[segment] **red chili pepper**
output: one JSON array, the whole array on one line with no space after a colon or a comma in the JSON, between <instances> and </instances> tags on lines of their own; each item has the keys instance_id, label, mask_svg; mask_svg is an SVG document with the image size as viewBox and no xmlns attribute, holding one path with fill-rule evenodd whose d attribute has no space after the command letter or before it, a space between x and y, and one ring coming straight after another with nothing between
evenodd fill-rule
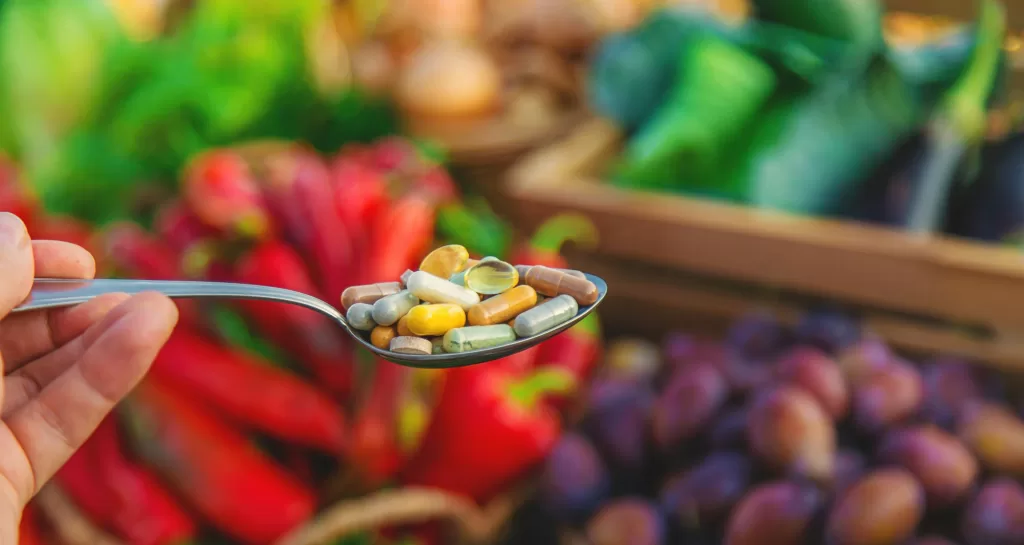
<instances>
[{"instance_id":1,"label":"red chili pepper","mask_svg":"<svg viewBox=\"0 0 1024 545\"><path fill-rule=\"evenodd\" d=\"M134 223L120 223L110 226L102 235L104 249L100 258L105 265L131 277L156 280L179 280L183 278L180 255L162 241L143 230ZM194 301L180 299L176 301L179 311L181 323L200 324L204 322L198 304Z\"/></svg>"},{"instance_id":2,"label":"red chili pepper","mask_svg":"<svg viewBox=\"0 0 1024 545\"><path fill-rule=\"evenodd\" d=\"M318 313L292 305L251 301L239 303L264 334L284 348L296 354L304 365L333 392L343 396L351 391L354 368L351 347L333 323ZM320 296L301 257L290 245L274 240L258 244L239 260L235 269L235 279L240 282L284 288L316 296Z\"/></svg>"},{"instance_id":3,"label":"red chili pepper","mask_svg":"<svg viewBox=\"0 0 1024 545\"><path fill-rule=\"evenodd\" d=\"M185 392L236 421L279 439L341 455L346 439L346 423L342 409L318 389L286 371L248 355L216 344L196 333L183 328L177 328L157 356L151 373L181 392Z\"/></svg>"},{"instance_id":4,"label":"red chili pepper","mask_svg":"<svg viewBox=\"0 0 1024 545\"><path fill-rule=\"evenodd\" d=\"M19 526L19 534L18 545L46 545L47 541L44 536L38 514L34 505L30 503L25 508L22 513L22 517Z\"/></svg>"},{"instance_id":5,"label":"red chili pepper","mask_svg":"<svg viewBox=\"0 0 1024 545\"><path fill-rule=\"evenodd\" d=\"M2 154L0 154L0 210L12 213L20 218L27 226L31 227L38 216L38 205L20 176L18 168Z\"/></svg>"},{"instance_id":6,"label":"red chili pepper","mask_svg":"<svg viewBox=\"0 0 1024 545\"><path fill-rule=\"evenodd\" d=\"M399 366L381 359L377 359L371 384L366 397L360 406L355 416L352 428L348 460L356 469L362 485L368 489L375 489L397 474L405 460L397 433L398 399L404 382L411 372L410 368Z\"/></svg>"},{"instance_id":7,"label":"red chili pepper","mask_svg":"<svg viewBox=\"0 0 1024 545\"><path fill-rule=\"evenodd\" d=\"M412 193L399 199L383 214L379 217L373 228L367 270L369 275L360 283L370 283L396 281L406 269L418 269L418 264L430 246L434 231L435 207L432 201L419 193Z\"/></svg>"},{"instance_id":8,"label":"red chili pepper","mask_svg":"<svg viewBox=\"0 0 1024 545\"><path fill-rule=\"evenodd\" d=\"M481 502L490 499L544 459L557 440L561 430L560 416L541 401L550 393L563 392L573 387L574 380L565 370L545 368L526 374L512 372L505 367L488 365L449 369L430 424L419 451L409 462L403 480L405 484L434 487L465 495Z\"/></svg>"},{"instance_id":9,"label":"red chili pepper","mask_svg":"<svg viewBox=\"0 0 1024 545\"><path fill-rule=\"evenodd\" d=\"M127 403L129 420L137 452L153 467L163 474L183 498L220 531L244 543L258 545L273 542L311 518L315 511L315 494L264 455L241 434L206 410L173 391L153 376L143 381L132 394Z\"/></svg>"},{"instance_id":10,"label":"red chili pepper","mask_svg":"<svg viewBox=\"0 0 1024 545\"><path fill-rule=\"evenodd\" d=\"M519 247L512 255L510 262L514 264L525 265L541 265L553 268L567 268L568 264L560 254L561 247L567 241L571 241L578 245L587 248L595 248L597 241L597 229L587 217L579 214L560 214L548 220L537 229L528 243Z\"/></svg>"},{"instance_id":11,"label":"red chili pepper","mask_svg":"<svg viewBox=\"0 0 1024 545\"><path fill-rule=\"evenodd\" d=\"M329 169L320 157L311 151L294 146L283 146L262 158L263 188L269 207L289 241L293 242L309 259L318 278L320 286L331 301L339 298L344 289L354 284L357 257L351 245L351 236L346 232L344 223L337 213Z\"/></svg>"},{"instance_id":12,"label":"red chili pepper","mask_svg":"<svg viewBox=\"0 0 1024 545\"><path fill-rule=\"evenodd\" d=\"M368 248L370 228L375 222L377 217L386 209L389 201L387 183L382 173L355 158L339 154L333 162L331 167L336 214L345 225L355 255L365 255Z\"/></svg>"},{"instance_id":13,"label":"red chili pepper","mask_svg":"<svg viewBox=\"0 0 1024 545\"><path fill-rule=\"evenodd\" d=\"M119 430L115 421L110 418L104 420L76 456L80 456L69 472L85 472L86 476L66 475L64 490L85 510L85 504L93 510L99 501L103 501L105 508L103 514L91 513L96 522L107 528L131 545L165 545L180 544L191 540L196 532L195 523L153 474L147 469L128 459L124 452ZM93 489L80 488L87 480L92 479Z\"/></svg>"},{"instance_id":14,"label":"red chili pepper","mask_svg":"<svg viewBox=\"0 0 1024 545\"><path fill-rule=\"evenodd\" d=\"M193 213L209 226L231 235L259 239L271 234L272 227L266 204L250 169L241 155L233 150L215 149L195 157L188 166L183 183L183 196Z\"/></svg>"}]
</instances>

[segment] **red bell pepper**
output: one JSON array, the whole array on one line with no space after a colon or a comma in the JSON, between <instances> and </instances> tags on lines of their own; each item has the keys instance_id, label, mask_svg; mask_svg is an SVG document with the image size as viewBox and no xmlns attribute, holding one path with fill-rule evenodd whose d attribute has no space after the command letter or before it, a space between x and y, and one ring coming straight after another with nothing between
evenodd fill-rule
<instances>
[{"instance_id":1,"label":"red bell pepper","mask_svg":"<svg viewBox=\"0 0 1024 545\"><path fill-rule=\"evenodd\" d=\"M25 508L22 513L22 517L19 526L19 532L18 545L46 545L47 541L44 536L40 520L34 504L30 503Z\"/></svg>"},{"instance_id":2,"label":"red bell pepper","mask_svg":"<svg viewBox=\"0 0 1024 545\"><path fill-rule=\"evenodd\" d=\"M379 217L373 228L367 270L368 276L359 283L371 283L397 281L406 269L418 269L419 263L429 248L433 237L435 216L435 205L427 196L414 192L399 199L383 214Z\"/></svg>"},{"instance_id":3,"label":"red bell pepper","mask_svg":"<svg viewBox=\"0 0 1024 545\"><path fill-rule=\"evenodd\" d=\"M116 421L107 418L87 441L57 473L56 480L65 492L93 522L112 532L129 545L169 545L187 543L197 533L195 524L153 474L143 467L128 459L123 452Z\"/></svg>"},{"instance_id":4,"label":"red bell pepper","mask_svg":"<svg viewBox=\"0 0 1024 545\"><path fill-rule=\"evenodd\" d=\"M186 328L177 328L156 357L151 373L187 397L191 396L236 421L274 437L300 445L316 448L337 455L342 454L346 439L346 423L342 409L318 389L286 371L241 352L219 345Z\"/></svg>"},{"instance_id":5,"label":"red bell pepper","mask_svg":"<svg viewBox=\"0 0 1024 545\"><path fill-rule=\"evenodd\" d=\"M316 502L313 493L263 454L240 433L203 408L177 394L154 376L144 380L129 397L126 412L137 451L150 465L159 471L184 499L220 531L244 543L258 545L273 542L311 518L315 512Z\"/></svg>"},{"instance_id":6,"label":"red bell pepper","mask_svg":"<svg viewBox=\"0 0 1024 545\"><path fill-rule=\"evenodd\" d=\"M185 252L192 246L217 237L217 232L199 219L183 202L175 200L164 205L158 212L155 219L155 229L163 241L179 253Z\"/></svg>"},{"instance_id":7,"label":"red bell pepper","mask_svg":"<svg viewBox=\"0 0 1024 545\"><path fill-rule=\"evenodd\" d=\"M560 214L548 220L537 229L528 243L517 248L511 257L510 262L517 265L541 265L553 268L567 268L568 264L560 253L561 247L565 242L570 241L585 248L595 248L597 243L597 229L587 217L579 214Z\"/></svg>"},{"instance_id":8,"label":"red bell pepper","mask_svg":"<svg viewBox=\"0 0 1024 545\"><path fill-rule=\"evenodd\" d=\"M344 289L354 284L357 257L351 245L351 238L336 210L330 172L323 160L313 152L290 144L270 150L260 161L261 183L265 197L272 214L281 228L284 238L296 245L309 260L322 290L332 301L339 298Z\"/></svg>"},{"instance_id":9,"label":"red bell pepper","mask_svg":"<svg viewBox=\"0 0 1024 545\"><path fill-rule=\"evenodd\" d=\"M595 313L584 318L580 323L557 335L539 344L536 359L536 365L556 367L568 371L580 387L588 381L601 355L602 345L599 321ZM563 407L568 400L567 398L555 396L552 402L559 407Z\"/></svg>"},{"instance_id":10,"label":"red bell pepper","mask_svg":"<svg viewBox=\"0 0 1024 545\"><path fill-rule=\"evenodd\" d=\"M273 233L272 221L262 194L249 166L240 154L233 150L215 149L195 157L188 166L184 177L182 193L191 211L202 221L218 231L245 238L261 239Z\"/></svg>"},{"instance_id":11,"label":"red bell pepper","mask_svg":"<svg viewBox=\"0 0 1024 545\"><path fill-rule=\"evenodd\" d=\"M367 395L358 408L352 426L348 460L352 464L363 487L369 490L376 489L396 475L406 460L400 444L397 425L399 396L404 384L412 370L377 358L374 368L374 372Z\"/></svg>"},{"instance_id":12,"label":"red bell pepper","mask_svg":"<svg viewBox=\"0 0 1024 545\"><path fill-rule=\"evenodd\" d=\"M545 458L558 439L561 429L560 416L541 401L550 393L562 393L574 387L574 380L565 370L548 368L539 369L527 374L514 372L503 366L489 365L452 369L447 371L439 400L420 449L407 465L403 480L405 484L439 488L484 502L492 498Z\"/></svg>"},{"instance_id":13,"label":"red bell pepper","mask_svg":"<svg viewBox=\"0 0 1024 545\"><path fill-rule=\"evenodd\" d=\"M297 355L304 365L333 392L345 397L351 392L354 369L351 346L330 320L313 311L292 305L253 301L246 301L238 303L255 322L260 331L283 348ZM305 264L293 248L283 242L271 240L257 245L239 260L235 268L235 281L283 288L321 297L310 276Z\"/></svg>"}]
</instances>

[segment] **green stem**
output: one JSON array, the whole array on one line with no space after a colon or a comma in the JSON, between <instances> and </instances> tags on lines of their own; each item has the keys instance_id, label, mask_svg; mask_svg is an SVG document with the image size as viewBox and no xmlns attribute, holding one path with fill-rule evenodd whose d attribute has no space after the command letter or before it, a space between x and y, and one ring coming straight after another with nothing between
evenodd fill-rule
<instances>
[{"instance_id":1,"label":"green stem","mask_svg":"<svg viewBox=\"0 0 1024 545\"><path fill-rule=\"evenodd\" d=\"M974 141L983 135L985 127L985 102L995 81L1001 55L1002 46L1006 33L1006 19L1004 7L996 0L983 0L978 25L978 38L970 61L966 69L950 90L942 107L944 114L954 126L957 132Z\"/></svg>"},{"instance_id":2,"label":"green stem","mask_svg":"<svg viewBox=\"0 0 1024 545\"><path fill-rule=\"evenodd\" d=\"M530 241L530 246L533 250L558 254L564 242L571 241L587 249L593 249L597 245L598 233L596 228L589 218L581 214L560 214L548 220L538 227Z\"/></svg>"},{"instance_id":3,"label":"green stem","mask_svg":"<svg viewBox=\"0 0 1024 545\"><path fill-rule=\"evenodd\" d=\"M528 411L536 407L538 403L550 394L566 394L572 392L577 386L575 378L569 371L555 367L541 367L525 379L514 383L509 386L508 395L513 400L522 408Z\"/></svg>"}]
</instances>

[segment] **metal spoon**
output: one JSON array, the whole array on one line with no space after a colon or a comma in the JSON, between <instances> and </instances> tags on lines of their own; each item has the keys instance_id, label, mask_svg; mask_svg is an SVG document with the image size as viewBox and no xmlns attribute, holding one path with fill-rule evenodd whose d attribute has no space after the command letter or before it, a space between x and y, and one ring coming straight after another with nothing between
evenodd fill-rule
<instances>
[{"instance_id":1,"label":"metal spoon","mask_svg":"<svg viewBox=\"0 0 1024 545\"><path fill-rule=\"evenodd\" d=\"M574 318L552 329L531 337L519 339L505 345L461 353L428 355L400 354L374 347L363 334L350 326L342 313L332 305L322 300L296 291L258 285L194 281L163 281L106 279L86 280L36 279L28 299L13 310L19 312L76 305L106 293L121 293L134 294L150 291L159 292L171 298L227 298L261 300L295 304L318 312L330 318L359 343L382 358L401 365L423 368L447 368L465 366L495 360L525 350L563 331L579 322L602 302L607 292L607 285L601 278L587 274L587 278L597 286L600 295L593 305L582 307Z\"/></svg>"}]
</instances>

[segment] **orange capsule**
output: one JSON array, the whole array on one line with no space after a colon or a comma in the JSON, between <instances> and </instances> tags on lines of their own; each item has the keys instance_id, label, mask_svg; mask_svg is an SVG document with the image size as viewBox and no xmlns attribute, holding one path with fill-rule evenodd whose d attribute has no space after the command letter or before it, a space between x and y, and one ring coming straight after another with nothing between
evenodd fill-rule
<instances>
[{"instance_id":1,"label":"orange capsule","mask_svg":"<svg viewBox=\"0 0 1024 545\"><path fill-rule=\"evenodd\" d=\"M498 324L507 322L523 312L535 306L537 302L537 293L533 287L526 285L521 285L486 300L470 308L468 314L469 323L473 326Z\"/></svg>"},{"instance_id":2,"label":"orange capsule","mask_svg":"<svg viewBox=\"0 0 1024 545\"><path fill-rule=\"evenodd\" d=\"M399 336L415 336L409 328L408 325L408 313L399 320L396 326L397 334Z\"/></svg>"},{"instance_id":3,"label":"orange capsule","mask_svg":"<svg viewBox=\"0 0 1024 545\"><path fill-rule=\"evenodd\" d=\"M556 269L540 266L534 266L527 273L526 284L534 288L539 294L551 297L562 295L569 295L581 306L591 305L597 301L598 295L598 290L595 284L589 281Z\"/></svg>"},{"instance_id":4,"label":"orange capsule","mask_svg":"<svg viewBox=\"0 0 1024 545\"><path fill-rule=\"evenodd\" d=\"M397 336L395 327L387 326L377 326L372 330L371 337L371 342L374 346L385 350L389 349L391 340Z\"/></svg>"}]
</instances>

